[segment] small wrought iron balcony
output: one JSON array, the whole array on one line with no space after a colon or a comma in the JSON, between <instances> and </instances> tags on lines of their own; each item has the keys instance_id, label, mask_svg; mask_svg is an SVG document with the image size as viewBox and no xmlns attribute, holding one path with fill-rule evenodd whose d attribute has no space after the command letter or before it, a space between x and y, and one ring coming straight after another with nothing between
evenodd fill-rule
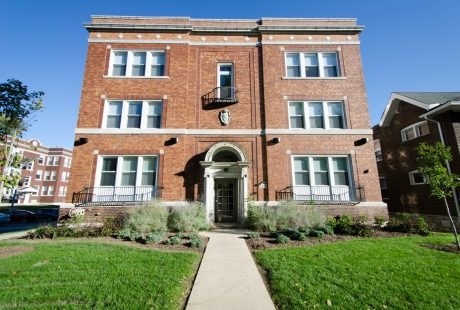
<instances>
[{"instance_id":1,"label":"small wrought iron balcony","mask_svg":"<svg viewBox=\"0 0 460 310\"><path fill-rule=\"evenodd\" d=\"M123 205L128 205L137 204L150 201L161 197L161 191L162 187L152 186L121 186L117 187L107 186L97 187L86 188L83 190L78 192L74 192L72 198L72 203L79 206Z\"/></svg>"},{"instance_id":2,"label":"small wrought iron balcony","mask_svg":"<svg viewBox=\"0 0 460 310\"><path fill-rule=\"evenodd\" d=\"M212 104L220 104L221 106L233 104L238 102L238 95L237 97L238 90L234 87L216 87L210 92L206 94L201 97L203 105L204 106L206 106Z\"/></svg>"},{"instance_id":3,"label":"small wrought iron balcony","mask_svg":"<svg viewBox=\"0 0 460 310\"><path fill-rule=\"evenodd\" d=\"M275 192L275 199L278 201L294 201L300 204L306 204L310 203L315 204L344 204L351 205L365 200L364 187L340 186L319 186L303 185L301 186L290 186Z\"/></svg>"}]
</instances>

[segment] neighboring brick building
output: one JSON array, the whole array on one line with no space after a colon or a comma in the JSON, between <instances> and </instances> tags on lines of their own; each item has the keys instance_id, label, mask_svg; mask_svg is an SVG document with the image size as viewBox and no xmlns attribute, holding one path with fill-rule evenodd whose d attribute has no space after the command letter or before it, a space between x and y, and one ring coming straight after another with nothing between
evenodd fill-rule
<instances>
[{"instance_id":1,"label":"neighboring brick building","mask_svg":"<svg viewBox=\"0 0 460 310\"><path fill-rule=\"evenodd\" d=\"M388 204L389 213L404 212L422 214L435 224L439 224L446 227L450 225L446 218L446 211L442 201L430 197L430 191L425 179L417 170L416 160L417 156L416 148L422 141L430 144L440 142L451 147L453 158L448 167L452 173L460 175L460 157L459 153L460 137L460 92L396 92L392 94L379 124L374 127L374 143L376 147L377 162L381 184L383 200ZM459 217L459 191L449 201L452 216Z\"/></svg>"},{"instance_id":2,"label":"neighboring brick building","mask_svg":"<svg viewBox=\"0 0 460 310\"><path fill-rule=\"evenodd\" d=\"M72 157L72 150L64 148L51 148L41 145L39 141L33 139L28 141L20 139L14 146L14 152L20 154L22 158L30 162L20 169L16 169L21 176L19 183L19 189L27 187L35 188L36 193L28 193L20 195L19 203L61 203L65 202L67 193ZM4 189L4 196L11 196L11 190Z\"/></svg>"},{"instance_id":3,"label":"neighboring brick building","mask_svg":"<svg viewBox=\"0 0 460 310\"><path fill-rule=\"evenodd\" d=\"M277 200L291 198L301 201L313 201L331 213L346 212L357 214L385 214L387 209L381 200L372 140L361 61L359 35L363 28L353 19L309 19L263 18L259 20L230 20L178 18L93 16L86 28L89 32L89 43L77 128L69 196L78 205L92 204L115 205L147 200L159 195L166 204L173 205L184 201L201 200L205 202L210 220L220 222L241 222L245 217L247 199L273 203Z\"/></svg>"}]
</instances>

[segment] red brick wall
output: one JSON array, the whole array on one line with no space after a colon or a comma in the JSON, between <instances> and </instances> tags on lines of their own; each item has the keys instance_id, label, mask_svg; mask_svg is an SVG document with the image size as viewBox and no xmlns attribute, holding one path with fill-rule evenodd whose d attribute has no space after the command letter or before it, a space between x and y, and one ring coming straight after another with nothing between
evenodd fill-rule
<instances>
[{"instance_id":1,"label":"red brick wall","mask_svg":"<svg viewBox=\"0 0 460 310\"><path fill-rule=\"evenodd\" d=\"M256 46L256 42L270 42L268 35L250 35L210 33L204 35L183 32L182 39L196 44L134 43L89 43L78 123L77 128L101 128L104 97L108 99L161 99L165 96L163 115L163 128L206 129L219 129L223 132L234 129L288 129L288 111L287 100L293 99L310 100L339 100L345 102L348 129L369 129L366 94L362 70L359 44L330 44L280 45L264 44ZM97 150L99 155L159 155L161 150L158 184L164 187L163 200L197 200L201 193L203 171L199 163L212 145L223 141L234 142L240 146L251 163L248 178L248 191L257 200L274 200L275 191L291 185L290 155L286 153L288 149L293 154L351 154L355 185L364 185L367 201L381 201L373 147L370 143L357 147L352 143L356 140L367 136L371 141L371 135L282 135L282 142L276 145L266 145L275 136L253 135L171 135L155 134L127 135L77 134L75 138L88 137L88 143L75 147L71 183L67 200L71 200L71 193L92 185L95 175L96 155L92 153ZM130 79L103 77L107 74L110 48L137 49L163 49L167 51L166 64L169 79ZM342 75L341 79L309 79L299 80L285 79L284 51L338 51ZM224 107L230 110L232 119L228 126L222 126L218 114L223 108L208 109L203 107L201 97L216 87L218 62L230 62L234 64L235 85L238 89L239 103ZM357 35L331 33L329 40L334 41L358 41ZM118 34L98 30L101 38L115 40ZM288 35L273 35L273 42L290 40ZM178 34L162 33L161 38L165 40L175 40ZM172 145L164 145L172 137L179 137L179 143ZM251 42L251 46L224 44L235 42ZM264 190L259 188L258 184L265 180L269 186ZM139 33L145 38L155 38L153 33ZM136 33L126 33L124 38L135 38ZM90 33L92 39L100 38L94 33ZM257 26L252 22L246 22L246 26ZM205 45L206 41L220 45ZM318 41L326 40L322 36ZM181 19L181 23L189 23Z\"/></svg>"},{"instance_id":2,"label":"red brick wall","mask_svg":"<svg viewBox=\"0 0 460 310\"><path fill-rule=\"evenodd\" d=\"M416 147L423 142L433 144L440 141L437 125L433 122L428 122L430 134L426 135L404 142L401 141L401 130L422 120L418 116L426 112L426 110L405 102L400 102L398 110L387 127L379 127L375 132L374 139L380 139L380 143L383 155L383 160L380 164L380 175L387 179L389 200L388 201L388 209L390 213L405 212L423 214L442 215L446 214L443 202L430 196L429 185L410 185L409 172L418 169L416 160L417 156ZM448 138L452 133L452 126L445 122L443 126L446 129L445 134ZM455 215L456 213L453 200L450 199L451 212Z\"/></svg>"}]
</instances>

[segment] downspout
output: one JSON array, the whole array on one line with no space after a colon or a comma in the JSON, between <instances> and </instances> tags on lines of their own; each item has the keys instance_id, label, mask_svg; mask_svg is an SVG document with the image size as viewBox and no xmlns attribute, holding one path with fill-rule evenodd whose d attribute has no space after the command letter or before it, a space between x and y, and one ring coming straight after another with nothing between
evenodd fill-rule
<instances>
[{"instance_id":1,"label":"downspout","mask_svg":"<svg viewBox=\"0 0 460 310\"><path fill-rule=\"evenodd\" d=\"M424 118L425 120L433 122L437 124L439 134L441 142L443 146L446 146L442 131L442 128L440 122L433 119L427 118L429 117L425 115ZM453 192L454 202L456 209L458 221L460 221L460 208L459 206L457 194L454 188L453 187L452 192ZM452 174L450 165L449 161L446 161L446 163L447 169L449 174Z\"/></svg>"}]
</instances>

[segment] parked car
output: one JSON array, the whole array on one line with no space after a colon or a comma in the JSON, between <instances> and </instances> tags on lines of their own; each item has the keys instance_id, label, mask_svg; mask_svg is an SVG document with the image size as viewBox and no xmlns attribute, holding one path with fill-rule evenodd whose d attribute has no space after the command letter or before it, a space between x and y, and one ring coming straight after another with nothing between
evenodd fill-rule
<instances>
[{"instance_id":1,"label":"parked car","mask_svg":"<svg viewBox=\"0 0 460 310\"><path fill-rule=\"evenodd\" d=\"M4 212L10 216L10 222L33 222L38 220L38 218L37 214L31 211L18 209L14 209L11 211Z\"/></svg>"},{"instance_id":2,"label":"parked car","mask_svg":"<svg viewBox=\"0 0 460 310\"><path fill-rule=\"evenodd\" d=\"M0 214L0 223L6 223L10 221L10 216L9 214L1 213Z\"/></svg>"},{"instance_id":3,"label":"parked car","mask_svg":"<svg viewBox=\"0 0 460 310\"><path fill-rule=\"evenodd\" d=\"M39 220L42 221L54 221L58 220L59 214L59 209L55 208L40 208L37 214Z\"/></svg>"}]
</instances>

